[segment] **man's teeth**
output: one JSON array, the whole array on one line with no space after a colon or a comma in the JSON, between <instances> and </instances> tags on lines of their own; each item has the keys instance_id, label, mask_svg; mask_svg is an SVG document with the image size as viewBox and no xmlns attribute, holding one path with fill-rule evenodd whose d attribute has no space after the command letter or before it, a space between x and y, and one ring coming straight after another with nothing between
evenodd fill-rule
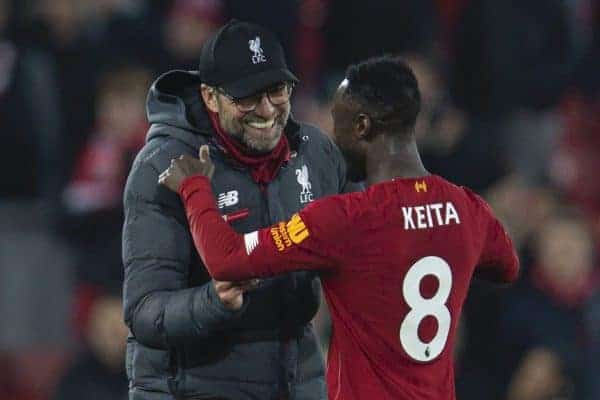
<instances>
[{"instance_id":1,"label":"man's teeth","mask_svg":"<svg viewBox=\"0 0 600 400\"><path fill-rule=\"evenodd\" d=\"M254 128L260 129L271 128L274 124L275 120L273 119L274 120L259 122L257 121L247 122L248 125Z\"/></svg>"}]
</instances>

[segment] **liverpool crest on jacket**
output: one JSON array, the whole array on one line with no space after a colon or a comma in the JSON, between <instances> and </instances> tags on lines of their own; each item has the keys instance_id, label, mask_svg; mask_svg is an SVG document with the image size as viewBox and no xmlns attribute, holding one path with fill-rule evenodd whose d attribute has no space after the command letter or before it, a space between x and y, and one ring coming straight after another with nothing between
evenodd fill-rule
<instances>
[{"instance_id":1,"label":"liverpool crest on jacket","mask_svg":"<svg viewBox=\"0 0 600 400\"><path fill-rule=\"evenodd\" d=\"M295 171L297 179L298 184L301 186L300 201L303 204L313 201L313 194L311 190L312 185L310 184L308 169L306 165L304 165Z\"/></svg>"}]
</instances>

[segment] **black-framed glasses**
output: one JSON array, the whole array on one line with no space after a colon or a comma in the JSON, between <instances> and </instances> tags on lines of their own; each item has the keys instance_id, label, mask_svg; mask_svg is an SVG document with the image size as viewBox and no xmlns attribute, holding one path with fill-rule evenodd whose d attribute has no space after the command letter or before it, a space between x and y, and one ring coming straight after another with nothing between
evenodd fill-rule
<instances>
[{"instance_id":1,"label":"black-framed glasses","mask_svg":"<svg viewBox=\"0 0 600 400\"><path fill-rule=\"evenodd\" d=\"M289 101L294 85L292 82L283 82L266 89L266 90L259 92L250 96L238 98L232 96L227 93L221 88L217 86L216 90L224 96L234 104L235 104L240 112L249 112L254 110L262 100L265 94L272 105L281 105Z\"/></svg>"}]
</instances>

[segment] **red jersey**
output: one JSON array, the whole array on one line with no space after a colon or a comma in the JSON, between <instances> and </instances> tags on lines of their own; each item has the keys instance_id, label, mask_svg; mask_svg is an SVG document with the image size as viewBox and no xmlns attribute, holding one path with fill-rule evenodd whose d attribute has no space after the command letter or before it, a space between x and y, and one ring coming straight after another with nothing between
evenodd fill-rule
<instances>
[{"instance_id":1,"label":"red jersey","mask_svg":"<svg viewBox=\"0 0 600 400\"><path fill-rule=\"evenodd\" d=\"M315 201L285 222L244 235L237 234L218 214L208 180L204 177L192 177L183 182L179 191L185 204L194 241L211 275L218 280L237 281L257 277L265 277L296 270L318 270L332 318L333 331L329 348L327 378L329 399L391 399L448 400L455 399L453 360L453 346L462 307L473 275L500 282L513 282L518 276L518 260L510 239L485 202L469 190L452 184L437 175L413 179L398 179L374 185L362 192L332 196Z\"/></svg>"}]
</instances>

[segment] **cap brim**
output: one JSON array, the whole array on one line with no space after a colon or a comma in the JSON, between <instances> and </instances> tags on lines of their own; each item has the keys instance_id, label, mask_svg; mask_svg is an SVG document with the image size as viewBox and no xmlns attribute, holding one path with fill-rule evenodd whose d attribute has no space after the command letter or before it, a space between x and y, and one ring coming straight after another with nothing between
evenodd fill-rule
<instances>
[{"instance_id":1,"label":"cap brim","mask_svg":"<svg viewBox=\"0 0 600 400\"><path fill-rule=\"evenodd\" d=\"M277 69L260 72L234 82L220 85L227 94L237 98L249 96L271 86L284 81L290 81L295 83L299 82L297 77L287 69Z\"/></svg>"}]
</instances>

